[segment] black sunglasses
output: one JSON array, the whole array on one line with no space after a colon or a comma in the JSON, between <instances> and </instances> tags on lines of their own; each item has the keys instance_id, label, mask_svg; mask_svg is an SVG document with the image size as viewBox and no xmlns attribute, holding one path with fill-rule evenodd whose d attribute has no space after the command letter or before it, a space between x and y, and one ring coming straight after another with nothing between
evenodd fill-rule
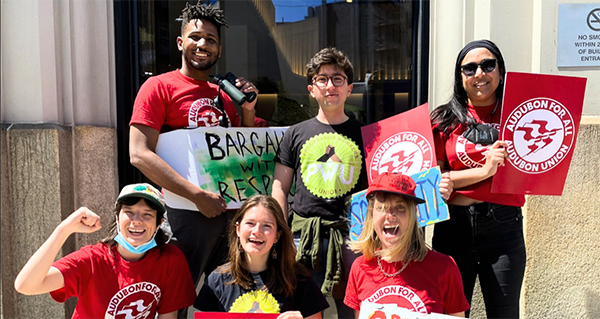
<instances>
[{"instance_id":1,"label":"black sunglasses","mask_svg":"<svg viewBox=\"0 0 600 319\"><path fill-rule=\"evenodd\" d=\"M485 73L489 73L494 71L496 67L496 64L497 60L495 59L488 59L481 61L479 64L474 62L468 63L461 66L462 73L466 76L472 76L476 74L478 68L480 67L483 72Z\"/></svg>"}]
</instances>

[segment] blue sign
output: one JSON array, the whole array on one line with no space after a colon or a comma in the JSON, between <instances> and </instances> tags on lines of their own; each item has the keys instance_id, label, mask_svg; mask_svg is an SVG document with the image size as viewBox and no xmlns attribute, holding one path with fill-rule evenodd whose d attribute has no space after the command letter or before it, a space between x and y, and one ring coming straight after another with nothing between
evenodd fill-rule
<instances>
[{"instance_id":1,"label":"blue sign","mask_svg":"<svg viewBox=\"0 0 600 319\"><path fill-rule=\"evenodd\" d=\"M420 227L422 227L450 219L449 218L449 211L447 205L441 196L439 189L439 185L441 181L441 172L438 166L430 169L411 175L416 184L415 192L416 196L425 200L426 202L417 206L417 219ZM366 196L366 189L353 195L350 200L349 214L350 224L350 236L352 240L357 240L362 230L367 211L368 202Z\"/></svg>"}]
</instances>

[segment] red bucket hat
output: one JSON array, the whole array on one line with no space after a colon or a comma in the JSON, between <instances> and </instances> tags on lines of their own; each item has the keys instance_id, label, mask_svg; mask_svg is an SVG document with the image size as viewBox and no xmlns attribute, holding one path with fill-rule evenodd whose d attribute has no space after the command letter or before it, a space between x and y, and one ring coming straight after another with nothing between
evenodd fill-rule
<instances>
[{"instance_id":1,"label":"red bucket hat","mask_svg":"<svg viewBox=\"0 0 600 319\"><path fill-rule=\"evenodd\" d=\"M387 192L394 193L408 198L412 200L417 204L425 203L425 200L422 199L415 196L415 191L416 185L414 181L411 177L401 174L385 172L385 173L378 175L375 179L369 186L366 194L367 196L376 191Z\"/></svg>"}]
</instances>

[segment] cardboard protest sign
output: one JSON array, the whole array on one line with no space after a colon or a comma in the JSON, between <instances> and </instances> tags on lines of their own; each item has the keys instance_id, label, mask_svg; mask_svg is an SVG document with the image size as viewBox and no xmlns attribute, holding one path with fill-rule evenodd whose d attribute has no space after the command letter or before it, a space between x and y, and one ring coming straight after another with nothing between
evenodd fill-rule
<instances>
[{"instance_id":1,"label":"cardboard protest sign","mask_svg":"<svg viewBox=\"0 0 600 319\"><path fill-rule=\"evenodd\" d=\"M380 304L363 301L360 308L359 319L421 319L425 318L430 319L445 319L456 318L458 317L442 314L432 313L430 314L412 311L406 308L400 307L396 304Z\"/></svg>"},{"instance_id":2,"label":"cardboard protest sign","mask_svg":"<svg viewBox=\"0 0 600 319\"><path fill-rule=\"evenodd\" d=\"M369 183L382 173L387 172L402 173L406 175L410 175L430 168L437 165L429 114L428 103L418 107L369 125L362 127L363 144L365 149L366 167Z\"/></svg>"},{"instance_id":3,"label":"cardboard protest sign","mask_svg":"<svg viewBox=\"0 0 600 319\"><path fill-rule=\"evenodd\" d=\"M586 82L585 78L525 73L507 72L506 77L501 120L500 139L507 141L508 160L505 166L499 168L493 178L491 192L496 193L550 195L561 195L562 193L574 149L582 111Z\"/></svg>"},{"instance_id":4,"label":"cardboard protest sign","mask_svg":"<svg viewBox=\"0 0 600 319\"><path fill-rule=\"evenodd\" d=\"M439 185L441 181L441 172L438 166L412 175L411 176L416 184L415 195L420 198L422 198L427 202L417 205L417 219L421 227L450 219L447 205L441 196L439 189ZM368 202L366 196L366 190L353 194L350 200L349 216L350 222L350 236L352 240L357 240L362 230L367 211Z\"/></svg>"},{"instance_id":5,"label":"cardboard protest sign","mask_svg":"<svg viewBox=\"0 0 600 319\"><path fill-rule=\"evenodd\" d=\"M449 210L446 203L442 197L439 189L439 185L441 181L441 173L439 165L428 170L411 175L416 184L415 193L417 197L424 199L427 203L418 204L418 223L422 227L450 219L449 218Z\"/></svg>"},{"instance_id":6,"label":"cardboard protest sign","mask_svg":"<svg viewBox=\"0 0 600 319\"><path fill-rule=\"evenodd\" d=\"M360 235L362 231L367 212L368 201L366 197L366 190L363 190L352 195L349 201L348 217L350 220L350 236L351 240L357 240Z\"/></svg>"},{"instance_id":7,"label":"cardboard protest sign","mask_svg":"<svg viewBox=\"0 0 600 319\"><path fill-rule=\"evenodd\" d=\"M200 312L198 311L194 313L194 319L254 319L276 319L279 315L279 313L239 313L217 312Z\"/></svg>"},{"instance_id":8,"label":"cardboard protest sign","mask_svg":"<svg viewBox=\"0 0 600 319\"><path fill-rule=\"evenodd\" d=\"M240 128L201 127L193 129L176 130L171 132L160 134L155 152L183 177L204 190L219 194L224 198L229 209L239 208L244 200L255 194L270 194L275 164L273 160L287 127L259 128ZM167 190L163 189L166 202L170 207L184 209L197 210L196 206L190 201Z\"/></svg>"}]
</instances>

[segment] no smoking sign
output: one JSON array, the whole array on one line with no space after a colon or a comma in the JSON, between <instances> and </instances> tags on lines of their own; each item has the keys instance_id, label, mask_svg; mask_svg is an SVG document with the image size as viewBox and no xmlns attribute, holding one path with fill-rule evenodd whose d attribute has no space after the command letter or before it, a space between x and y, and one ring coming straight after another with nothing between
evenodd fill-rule
<instances>
[{"instance_id":1,"label":"no smoking sign","mask_svg":"<svg viewBox=\"0 0 600 319\"><path fill-rule=\"evenodd\" d=\"M558 34L557 63L558 67L583 67L600 66L600 3L594 4L559 4L558 27Z\"/></svg>"}]
</instances>

